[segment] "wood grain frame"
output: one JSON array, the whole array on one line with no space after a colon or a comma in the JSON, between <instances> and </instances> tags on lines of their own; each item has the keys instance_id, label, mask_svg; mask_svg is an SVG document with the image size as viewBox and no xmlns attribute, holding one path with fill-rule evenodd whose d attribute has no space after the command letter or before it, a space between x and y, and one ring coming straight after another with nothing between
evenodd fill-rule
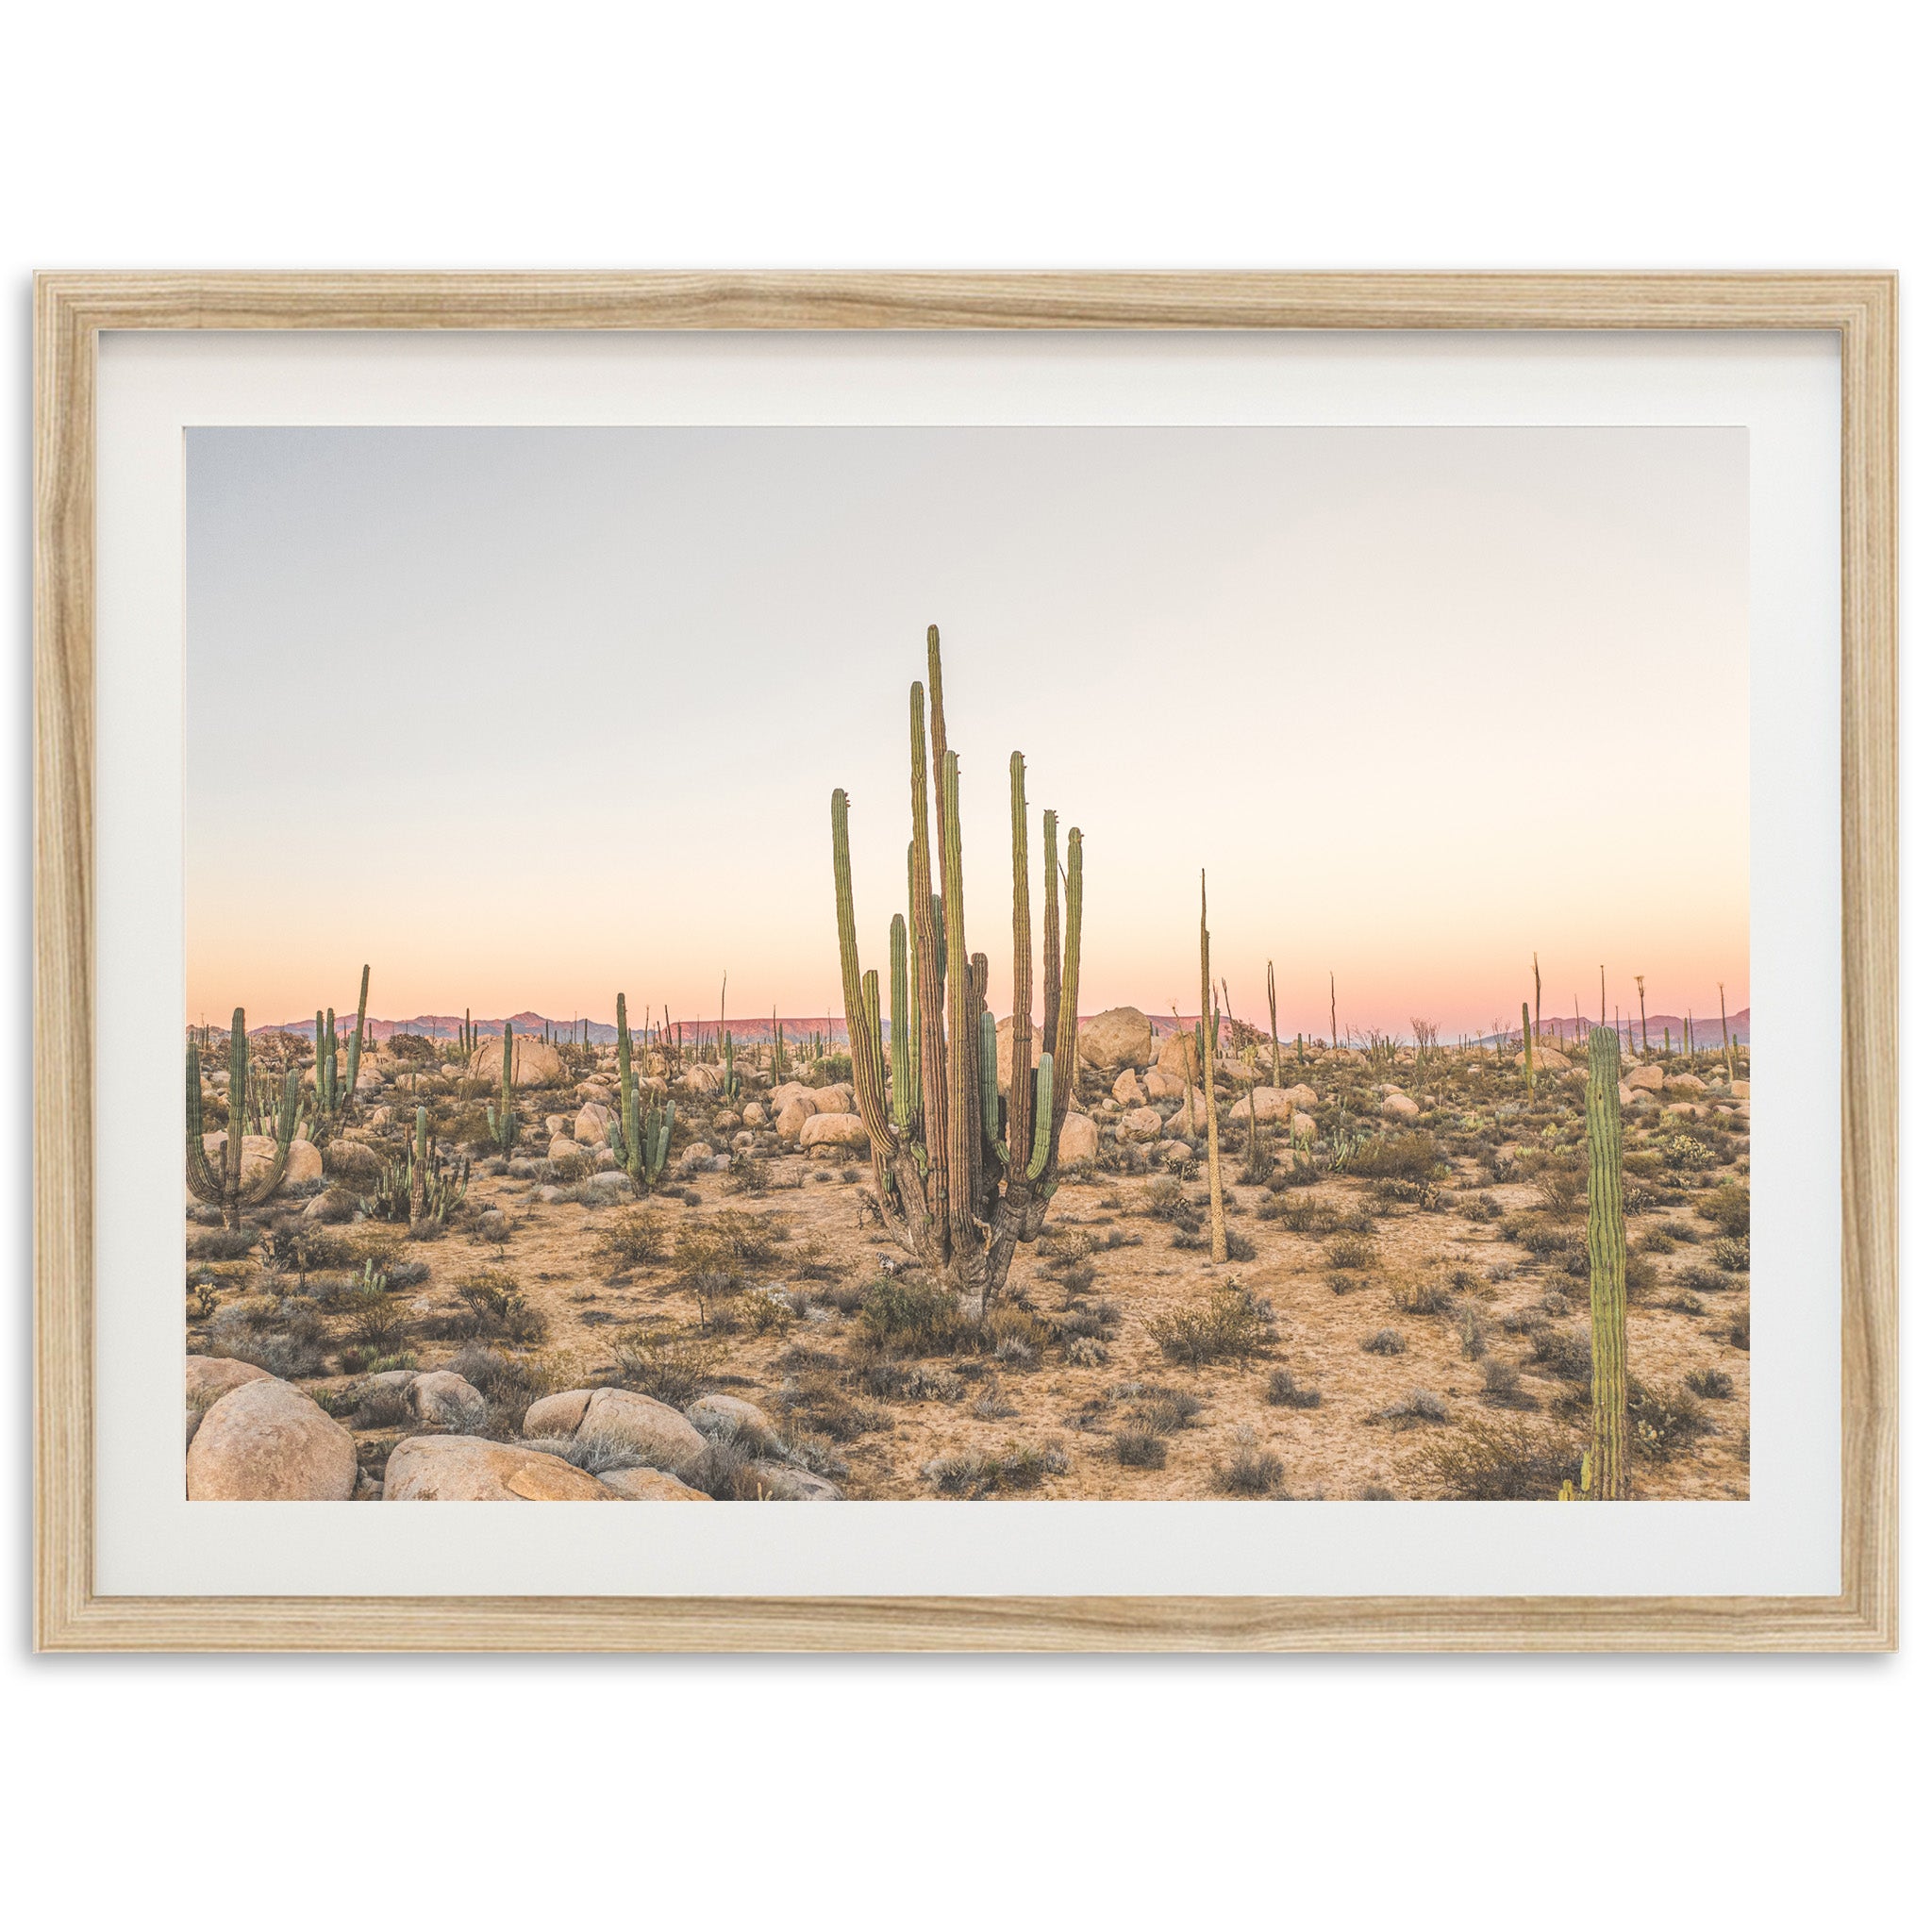
<instances>
[{"instance_id":1,"label":"wood grain frame","mask_svg":"<svg viewBox=\"0 0 1932 1932\"><path fill-rule=\"evenodd\" d=\"M36 287L35 491L36 1641L42 1650L1884 1650L1897 1646L1897 282L1887 275L584 275L49 274ZM1836 332L1842 347L1842 1575L1836 1597L107 1598L93 1588L93 598L96 365L100 331L188 330L1183 329L1806 330Z\"/></svg>"}]
</instances>

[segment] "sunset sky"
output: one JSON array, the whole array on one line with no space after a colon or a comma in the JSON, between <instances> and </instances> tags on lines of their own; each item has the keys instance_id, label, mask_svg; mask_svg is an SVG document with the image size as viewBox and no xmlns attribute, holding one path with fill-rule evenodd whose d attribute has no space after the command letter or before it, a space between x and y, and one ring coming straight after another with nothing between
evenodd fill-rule
<instances>
[{"instance_id":1,"label":"sunset sky","mask_svg":"<svg viewBox=\"0 0 1932 1932\"><path fill-rule=\"evenodd\" d=\"M1206 865L1216 964L1241 1014L1265 1022L1264 962L1275 961L1283 1031L1327 1035L1331 969L1343 1028L1405 1031L1420 1013L1452 1036L1512 1019L1541 953L1545 1013L1596 1012L1599 964L1626 1008L1643 972L1652 1012L1748 1005L1747 445L1740 429L1022 428L199 429L189 433L187 994L191 1021L246 1004L252 1025L354 1006L357 972L372 962L371 1011L613 1015L615 991L685 1017L714 1013L725 969L732 1014L824 1012L839 1000L827 808L834 785L851 791L861 949L884 977L888 920L903 907L908 819L907 697L931 621L943 636L949 736L960 755L969 945L991 956L994 1007L1010 1004L1008 752L1027 753L1037 910L1040 808L1085 832L1087 903L1081 1008L1198 1007L1197 891Z\"/></svg>"}]
</instances>

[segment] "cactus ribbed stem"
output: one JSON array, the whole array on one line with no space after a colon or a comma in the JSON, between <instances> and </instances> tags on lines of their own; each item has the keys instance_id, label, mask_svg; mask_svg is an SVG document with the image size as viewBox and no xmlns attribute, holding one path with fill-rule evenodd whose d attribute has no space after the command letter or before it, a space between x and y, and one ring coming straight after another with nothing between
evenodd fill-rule
<instances>
[{"instance_id":1,"label":"cactus ribbed stem","mask_svg":"<svg viewBox=\"0 0 1932 1932\"><path fill-rule=\"evenodd\" d=\"M855 1101L869 1136L876 1142L890 1145L892 1136L888 1118L875 1011L871 1025L860 1024L866 1010L863 981L858 957L852 888L847 796L841 787L831 794L835 893L841 982L851 1037Z\"/></svg>"},{"instance_id":2,"label":"cactus ribbed stem","mask_svg":"<svg viewBox=\"0 0 1932 1932\"><path fill-rule=\"evenodd\" d=\"M945 1125L951 1189L949 1217L954 1255L963 1257L976 1246L974 1212L979 1153L974 1121L977 1092L977 1031L964 941L963 875L958 811L958 755L939 750L942 741L941 716L936 694L933 712L934 745L941 780L941 890L946 928L947 965L946 1019L948 1088L954 1098Z\"/></svg>"},{"instance_id":3,"label":"cactus ribbed stem","mask_svg":"<svg viewBox=\"0 0 1932 1932\"><path fill-rule=\"evenodd\" d=\"M943 1229L950 1231L951 1160L946 1132L947 1074L943 998L944 946L939 896L934 892L924 687L915 679L909 694L910 741L912 896L910 906L919 1021L919 1063L925 1170L923 1181L927 1213Z\"/></svg>"},{"instance_id":4,"label":"cactus ribbed stem","mask_svg":"<svg viewBox=\"0 0 1932 1932\"><path fill-rule=\"evenodd\" d=\"M891 1105L893 1126L903 1136L909 1130L913 1115L910 1032L907 1008L908 980L907 930L903 915L893 914L889 936L890 989Z\"/></svg>"},{"instance_id":5,"label":"cactus ribbed stem","mask_svg":"<svg viewBox=\"0 0 1932 1932\"><path fill-rule=\"evenodd\" d=\"M982 1140L989 1150L998 1146L999 1107L996 1026L993 1015L988 1010L978 1014L978 1089L980 1104L979 1124Z\"/></svg>"},{"instance_id":6,"label":"cactus ribbed stem","mask_svg":"<svg viewBox=\"0 0 1932 1932\"><path fill-rule=\"evenodd\" d=\"M1043 1052L1035 1078L1035 1095L1034 1128L1026 1172L1029 1180L1038 1179L1044 1172L1054 1141L1052 1122L1055 1073L1053 1053Z\"/></svg>"},{"instance_id":7,"label":"cactus ribbed stem","mask_svg":"<svg viewBox=\"0 0 1932 1932\"><path fill-rule=\"evenodd\" d=\"M1731 1032L1729 1028L1724 984L1719 982L1721 1015L1721 1041L1725 1059L1725 1074L1727 1086L1735 1081L1735 1073Z\"/></svg>"},{"instance_id":8,"label":"cactus ribbed stem","mask_svg":"<svg viewBox=\"0 0 1932 1932\"><path fill-rule=\"evenodd\" d=\"M1597 1026L1591 1035L1586 1111L1588 1152L1588 1248L1591 1345L1591 1426L1588 1495L1597 1500L1625 1500L1631 1494L1625 1313L1625 1246L1623 1208L1622 1132L1618 1088L1620 1074L1617 1035L1610 1029Z\"/></svg>"},{"instance_id":9,"label":"cactus ribbed stem","mask_svg":"<svg viewBox=\"0 0 1932 1932\"><path fill-rule=\"evenodd\" d=\"M1023 754L1015 750L1009 758L1009 808L1011 839L1013 975L1011 1058L1008 1097L1007 1142L1011 1163L1029 1159L1032 1141L1033 1058L1032 1049L1032 945L1027 813ZM997 1140L996 1107L986 1108L991 1117L982 1126L989 1145Z\"/></svg>"},{"instance_id":10,"label":"cactus ribbed stem","mask_svg":"<svg viewBox=\"0 0 1932 1932\"><path fill-rule=\"evenodd\" d=\"M1217 1265L1227 1261L1227 1243L1219 1142L1218 1115L1214 1091L1214 1071L1218 1021L1208 1020L1212 1000L1205 867L1201 874L1200 948L1202 1035L1201 1077L1206 1112L1208 1157L1210 1257Z\"/></svg>"},{"instance_id":11,"label":"cactus ribbed stem","mask_svg":"<svg viewBox=\"0 0 1932 1932\"><path fill-rule=\"evenodd\" d=\"M1535 1089L1535 1047L1531 1033L1531 1020L1529 1005L1526 1001L1523 1003L1523 1039L1524 1075L1526 1091L1533 1095Z\"/></svg>"},{"instance_id":12,"label":"cactus ribbed stem","mask_svg":"<svg viewBox=\"0 0 1932 1932\"><path fill-rule=\"evenodd\" d=\"M1272 1058L1272 1084L1278 1090L1280 1086L1280 1058L1277 1018L1275 975L1273 960L1267 962L1266 980L1267 996L1270 1017L1270 1037Z\"/></svg>"},{"instance_id":13,"label":"cactus ribbed stem","mask_svg":"<svg viewBox=\"0 0 1932 1932\"><path fill-rule=\"evenodd\" d=\"M352 1108L356 1100L357 1083L363 1044L369 984L370 967L366 962L362 968L355 1030L349 1044L347 1071L347 1101Z\"/></svg>"}]
</instances>

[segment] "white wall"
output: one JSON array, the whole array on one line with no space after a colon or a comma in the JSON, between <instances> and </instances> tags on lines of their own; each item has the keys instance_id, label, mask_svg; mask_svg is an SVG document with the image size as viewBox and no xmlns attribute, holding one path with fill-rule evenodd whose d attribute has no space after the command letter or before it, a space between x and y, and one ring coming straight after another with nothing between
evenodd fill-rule
<instances>
[{"instance_id":1,"label":"white wall","mask_svg":"<svg viewBox=\"0 0 1932 1932\"><path fill-rule=\"evenodd\" d=\"M1906 475L1923 441L1925 126L1912 13L1903 6L1375 7L784 7L214 6L36 9L8 27L0 199L7 272L8 582L19 668L6 683L9 893L18 933L0 1008L25 1013L28 272L48 267L887 266L1519 268L1895 267L1906 273ZM26 1656L26 1323L6 1325L13 1409L11 1650L5 1667L9 1875L80 1926L267 1910L282 1924L422 1919L478 1926L572 1916L596 1901L647 1923L681 1907L729 1916L1143 1924L1180 1913L1442 1924L1876 1923L1924 1824L1904 1781L1922 1773L1927 1680L1907 1520L1906 1657L1865 1661L788 1662L33 1660ZM25 1311L26 1098L0 1117L17 1295ZM1923 1495L1923 1436L1909 1437L1906 1496ZM1907 1373L1923 1352L1907 1292ZM1908 525L1907 585L1924 549Z\"/></svg>"}]
</instances>

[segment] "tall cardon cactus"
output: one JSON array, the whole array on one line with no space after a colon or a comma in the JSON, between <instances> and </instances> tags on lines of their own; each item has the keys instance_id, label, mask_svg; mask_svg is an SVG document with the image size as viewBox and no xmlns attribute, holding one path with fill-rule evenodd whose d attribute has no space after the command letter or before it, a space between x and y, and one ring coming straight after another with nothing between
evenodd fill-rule
<instances>
[{"instance_id":1,"label":"tall cardon cactus","mask_svg":"<svg viewBox=\"0 0 1932 1932\"><path fill-rule=\"evenodd\" d=\"M1624 1500L1631 1494L1626 1337L1626 1255L1623 1205L1622 1134L1619 1094L1620 1062L1617 1034L1600 1025L1591 1033L1586 1109L1588 1157L1587 1229L1591 1352L1591 1417L1590 1460L1585 1473L1585 1492L1590 1499Z\"/></svg>"},{"instance_id":2,"label":"tall cardon cactus","mask_svg":"<svg viewBox=\"0 0 1932 1932\"><path fill-rule=\"evenodd\" d=\"M219 1169L209 1161L205 1148L198 1051L192 1041L188 1044L186 1069L186 1149L188 1187L199 1201L221 1208L226 1227L239 1228L242 1210L264 1203L281 1183L294 1134L299 1098L299 1076L292 1069L286 1077L275 1137L275 1152L266 1170L244 1185L242 1178L242 1148L249 1074L245 1011L238 1007L233 1012L229 1047L229 1122Z\"/></svg>"},{"instance_id":3,"label":"tall cardon cactus","mask_svg":"<svg viewBox=\"0 0 1932 1932\"><path fill-rule=\"evenodd\" d=\"M907 912L894 918L891 939L891 1011L882 1015L877 972L861 970L853 904L847 795L837 789L831 802L835 894L843 993L857 1106L870 1138L878 1201L886 1227L919 1263L952 1289L969 1319L982 1319L1003 1290L1016 1245L1039 1237L1057 1184L1058 1139L1074 1089L1083 887L1081 833L1067 833L1064 936L1057 814L1043 812L1043 1046L1037 1070L1032 1063L1033 944L1028 823L1023 755L1010 758L1013 982L1012 1069L1004 1098L998 1090L993 1020L986 1006L988 958L966 948L958 755L946 744L939 631L927 629L930 774L926 687L912 683L909 710L911 839ZM881 1024L889 1017L891 1044L890 1083Z\"/></svg>"}]
</instances>

